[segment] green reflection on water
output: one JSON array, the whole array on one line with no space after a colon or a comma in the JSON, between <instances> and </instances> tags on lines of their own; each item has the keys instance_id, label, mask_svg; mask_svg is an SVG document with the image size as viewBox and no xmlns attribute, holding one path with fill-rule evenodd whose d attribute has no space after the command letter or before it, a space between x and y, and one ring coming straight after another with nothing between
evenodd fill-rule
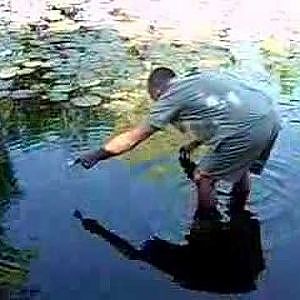
<instances>
[{"instance_id":1,"label":"green reflection on water","mask_svg":"<svg viewBox=\"0 0 300 300\"><path fill-rule=\"evenodd\" d=\"M9 241L6 239L3 226L0 226L0 287L3 288L7 287L14 288L20 287L26 278L28 271L28 267L30 260L33 256L33 250L25 250L17 249L9 244ZM9 154L2 140L0 150L0 224L2 224L4 214L10 203L10 198L12 194L16 195L21 192L18 183L17 178L15 178L11 161L10 162Z\"/></svg>"},{"instance_id":2,"label":"green reflection on water","mask_svg":"<svg viewBox=\"0 0 300 300\"><path fill-rule=\"evenodd\" d=\"M5 54L0 61L0 70L3 76L12 78L0 80L0 93L1 131L4 146L0 164L0 224L8 204L15 181L12 164L9 159L9 151L29 151L46 145L53 142L59 142L57 146L68 143L70 152L79 152L101 145L111 133L115 134L140 122L147 113L150 103L146 90L146 79L151 69L158 66L169 66L182 75L202 67L233 67L236 61L226 46L222 47L194 42L189 45L183 45L177 41L170 43L163 40L132 39L126 40L120 38L115 31L105 28L90 31L77 29L71 32L64 32L39 35L33 28L27 27L11 33L2 26L1 31L0 54L9 49L12 53ZM188 140L172 128L167 128L167 130L159 133L130 153L120 157L132 165L162 156L176 155L179 147ZM286 55L282 55L277 51L276 55L269 50L264 52L265 64L273 75L280 79L282 94L290 96L296 90L299 83L299 52L296 47ZM24 266L28 261L28 253L8 245L1 235L0 248L5 257ZM159 181L166 176L178 174L178 166L165 164L153 166L144 176ZM22 268L18 271L0 267L0 284L19 283L24 280L26 272ZM102 100L102 104L94 107L84 108L77 108L70 104L70 100L79 97L87 97L91 95L96 96ZM195 155L201 155L202 148Z\"/></svg>"}]
</instances>

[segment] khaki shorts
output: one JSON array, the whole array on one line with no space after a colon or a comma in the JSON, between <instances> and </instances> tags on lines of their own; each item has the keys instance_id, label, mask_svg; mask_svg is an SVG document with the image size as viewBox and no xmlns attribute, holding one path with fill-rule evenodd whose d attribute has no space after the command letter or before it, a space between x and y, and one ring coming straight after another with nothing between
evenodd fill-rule
<instances>
[{"instance_id":1,"label":"khaki shorts","mask_svg":"<svg viewBox=\"0 0 300 300\"><path fill-rule=\"evenodd\" d=\"M269 157L281 127L277 115L273 113L257 121L251 128L244 132L240 132L232 136L226 138L211 152L201 158L197 164L196 171L204 171L212 175L214 180L225 180L233 183L238 181L244 172L249 171L254 174L259 175L261 174ZM242 139L243 143L236 143Z\"/></svg>"}]
</instances>

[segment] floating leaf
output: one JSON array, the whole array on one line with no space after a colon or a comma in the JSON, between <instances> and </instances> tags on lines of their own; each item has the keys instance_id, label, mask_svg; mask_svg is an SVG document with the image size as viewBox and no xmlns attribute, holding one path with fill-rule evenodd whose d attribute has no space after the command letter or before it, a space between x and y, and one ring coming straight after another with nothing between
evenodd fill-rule
<instances>
[{"instance_id":1,"label":"floating leaf","mask_svg":"<svg viewBox=\"0 0 300 300\"><path fill-rule=\"evenodd\" d=\"M28 60L24 58L20 58L15 60L14 59L14 64L17 65L21 65Z\"/></svg>"},{"instance_id":2,"label":"floating leaf","mask_svg":"<svg viewBox=\"0 0 300 300\"><path fill-rule=\"evenodd\" d=\"M13 52L12 51L11 49L7 49L5 50L0 52L0 57L11 56Z\"/></svg>"},{"instance_id":3,"label":"floating leaf","mask_svg":"<svg viewBox=\"0 0 300 300\"><path fill-rule=\"evenodd\" d=\"M67 93L75 89L69 84L60 84L62 85L57 85L53 87L52 91L54 92Z\"/></svg>"},{"instance_id":4,"label":"floating leaf","mask_svg":"<svg viewBox=\"0 0 300 300\"><path fill-rule=\"evenodd\" d=\"M28 75L33 73L37 70L36 69L30 68L24 68L22 69L18 71L17 70L17 75L21 76L26 75Z\"/></svg>"},{"instance_id":5,"label":"floating leaf","mask_svg":"<svg viewBox=\"0 0 300 300\"><path fill-rule=\"evenodd\" d=\"M25 90L26 89L22 90L16 90L11 93L10 98L13 100L27 100L32 98L36 95L35 94L34 92L30 90Z\"/></svg>"},{"instance_id":6,"label":"floating leaf","mask_svg":"<svg viewBox=\"0 0 300 300\"><path fill-rule=\"evenodd\" d=\"M0 91L0 99L6 98L9 97L10 93L9 91Z\"/></svg>"},{"instance_id":7,"label":"floating leaf","mask_svg":"<svg viewBox=\"0 0 300 300\"><path fill-rule=\"evenodd\" d=\"M152 68L152 63L149 61L143 61L143 63L142 63L144 67L147 71L150 71Z\"/></svg>"},{"instance_id":8,"label":"floating leaf","mask_svg":"<svg viewBox=\"0 0 300 300\"><path fill-rule=\"evenodd\" d=\"M89 92L91 95L95 95L101 97L101 98L106 100L110 100L110 98L109 89L98 86L96 87L91 87L93 88L89 89Z\"/></svg>"},{"instance_id":9,"label":"floating leaf","mask_svg":"<svg viewBox=\"0 0 300 300\"><path fill-rule=\"evenodd\" d=\"M10 90L13 84L13 81L11 80L1 80L0 83L0 91Z\"/></svg>"},{"instance_id":10,"label":"floating leaf","mask_svg":"<svg viewBox=\"0 0 300 300\"><path fill-rule=\"evenodd\" d=\"M31 52L28 56L28 59L26 60L27 62L29 58L30 61L34 61L38 60L39 61L44 58L45 54L44 54L40 51L32 53Z\"/></svg>"},{"instance_id":11,"label":"floating leaf","mask_svg":"<svg viewBox=\"0 0 300 300\"><path fill-rule=\"evenodd\" d=\"M103 100L99 97L94 95L85 95L87 96L77 97L70 100L73 105L79 107L88 107L95 106L99 105L102 101Z\"/></svg>"},{"instance_id":12,"label":"floating leaf","mask_svg":"<svg viewBox=\"0 0 300 300\"><path fill-rule=\"evenodd\" d=\"M47 80L51 79L55 79L57 75L56 74L55 72L47 72L49 73L45 73L42 77L42 79Z\"/></svg>"},{"instance_id":13,"label":"floating leaf","mask_svg":"<svg viewBox=\"0 0 300 300\"><path fill-rule=\"evenodd\" d=\"M44 19L51 22L63 20L64 18L64 17L61 13L61 11L57 10L51 10L47 12L47 17L46 15Z\"/></svg>"},{"instance_id":14,"label":"floating leaf","mask_svg":"<svg viewBox=\"0 0 300 300\"><path fill-rule=\"evenodd\" d=\"M67 20L63 20L65 21L61 21L55 22L50 24L50 31L55 32L72 32L77 30L81 27L80 26L79 24L74 22L75 21Z\"/></svg>"},{"instance_id":15,"label":"floating leaf","mask_svg":"<svg viewBox=\"0 0 300 300\"><path fill-rule=\"evenodd\" d=\"M58 8L59 9L63 9L69 7L71 5L81 5L86 1L82 0L52 0L51 3L52 7Z\"/></svg>"},{"instance_id":16,"label":"floating leaf","mask_svg":"<svg viewBox=\"0 0 300 300\"><path fill-rule=\"evenodd\" d=\"M43 63L42 61L38 60L34 60L30 61L27 61L23 63L23 66L27 68L35 68L40 67Z\"/></svg>"},{"instance_id":17,"label":"floating leaf","mask_svg":"<svg viewBox=\"0 0 300 300\"><path fill-rule=\"evenodd\" d=\"M73 89L70 85L66 84L67 85L58 85L54 86L52 90L50 91L49 95L50 101L57 102L64 101L68 101L69 99L69 92L73 90Z\"/></svg>"},{"instance_id":18,"label":"floating leaf","mask_svg":"<svg viewBox=\"0 0 300 300\"><path fill-rule=\"evenodd\" d=\"M17 67L6 67L8 68L4 68L0 70L0 79L4 79L4 80L13 78L14 77L17 75L17 71L20 69Z\"/></svg>"},{"instance_id":19,"label":"floating leaf","mask_svg":"<svg viewBox=\"0 0 300 300\"><path fill-rule=\"evenodd\" d=\"M57 65L58 64L54 61L49 61L45 62L42 62L41 67L44 68L51 68Z\"/></svg>"},{"instance_id":20,"label":"floating leaf","mask_svg":"<svg viewBox=\"0 0 300 300\"><path fill-rule=\"evenodd\" d=\"M93 80L85 80L81 82L80 81L80 85L79 83L80 87L85 88L89 87L93 87L97 86L101 84L101 80L100 79L97 79Z\"/></svg>"},{"instance_id":21,"label":"floating leaf","mask_svg":"<svg viewBox=\"0 0 300 300\"><path fill-rule=\"evenodd\" d=\"M111 15L115 17L118 17L114 20L121 21L130 21L133 19L121 8L114 8L114 9L108 12Z\"/></svg>"},{"instance_id":22,"label":"floating leaf","mask_svg":"<svg viewBox=\"0 0 300 300\"><path fill-rule=\"evenodd\" d=\"M261 46L263 50L267 51L268 52L273 55L283 56L287 53L286 52L285 48L281 41L278 40L273 37L269 37L263 41Z\"/></svg>"},{"instance_id":23,"label":"floating leaf","mask_svg":"<svg viewBox=\"0 0 300 300\"><path fill-rule=\"evenodd\" d=\"M49 94L49 98L51 102L58 102L67 101L69 100L69 96L68 93L66 93L58 91L52 90Z\"/></svg>"},{"instance_id":24,"label":"floating leaf","mask_svg":"<svg viewBox=\"0 0 300 300\"><path fill-rule=\"evenodd\" d=\"M37 84L32 84L31 86L31 90L37 92L43 91L47 91L49 87L48 84L44 83L35 83Z\"/></svg>"}]
</instances>

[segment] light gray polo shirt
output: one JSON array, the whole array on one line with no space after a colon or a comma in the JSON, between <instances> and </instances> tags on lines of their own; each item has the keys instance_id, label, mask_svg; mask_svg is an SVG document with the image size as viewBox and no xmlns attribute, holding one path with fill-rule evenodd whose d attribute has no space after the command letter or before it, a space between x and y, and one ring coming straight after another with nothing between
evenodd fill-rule
<instances>
[{"instance_id":1,"label":"light gray polo shirt","mask_svg":"<svg viewBox=\"0 0 300 300\"><path fill-rule=\"evenodd\" d=\"M253 84L241 79L229 72L223 71L204 71L182 78L177 78L171 82L169 89L162 95L158 101L153 102L146 122L157 129L162 129L169 124L173 125L183 133L188 133L192 138L200 141L209 146L215 147L225 138L231 136L250 130L252 125L275 110L274 101L260 89ZM249 140L243 140L243 134L241 134L241 138L236 140L237 143L249 143Z\"/></svg>"}]
</instances>

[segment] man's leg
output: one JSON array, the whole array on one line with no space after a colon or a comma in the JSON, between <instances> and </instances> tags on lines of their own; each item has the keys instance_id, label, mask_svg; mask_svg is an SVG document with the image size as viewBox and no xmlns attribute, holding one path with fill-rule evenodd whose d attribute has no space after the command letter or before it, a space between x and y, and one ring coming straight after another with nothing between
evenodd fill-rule
<instances>
[{"instance_id":1,"label":"man's leg","mask_svg":"<svg viewBox=\"0 0 300 300\"><path fill-rule=\"evenodd\" d=\"M194 176L193 180L195 184L197 189L198 209L202 211L205 215L205 213L210 211L211 209L215 207L215 199L213 199L214 182L211 176L206 172L204 172L200 170L196 170L194 174Z\"/></svg>"},{"instance_id":2,"label":"man's leg","mask_svg":"<svg viewBox=\"0 0 300 300\"><path fill-rule=\"evenodd\" d=\"M246 203L249 198L251 188L250 171L248 170L243 173L243 174L239 180L235 183L234 184L231 193L232 194L231 205L232 208L238 208L242 209L244 208Z\"/></svg>"}]
</instances>

